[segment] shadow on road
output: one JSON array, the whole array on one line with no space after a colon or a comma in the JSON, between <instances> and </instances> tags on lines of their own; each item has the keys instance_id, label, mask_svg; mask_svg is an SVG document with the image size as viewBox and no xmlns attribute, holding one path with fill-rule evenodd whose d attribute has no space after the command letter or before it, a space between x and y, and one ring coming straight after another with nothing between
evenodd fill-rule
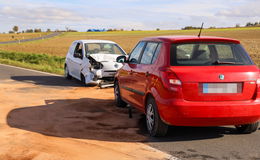
<instances>
[{"instance_id":1,"label":"shadow on road","mask_svg":"<svg viewBox=\"0 0 260 160\"><path fill-rule=\"evenodd\" d=\"M163 141L167 142L172 141L178 142L179 141L190 141L207 139L211 139L224 137L225 135L232 134L236 134L236 132L235 128L229 127L170 127L169 130L168 134L164 137L156 138L151 138L150 137L149 142L154 142Z\"/></svg>"},{"instance_id":2,"label":"shadow on road","mask_svg":"<svg viewBox=\"0 0 260 160\"><path fill-rule=\"evenodd\" d=\"M64 77L58 76L11 76L11 79L18 81L24 82L31 83L38 85L52 86L56 86L73 87L79 87L84 86L81 82L75 79L69 80L65 79Z\"/></svg>"},{"instance_id":3,"label":"shadow on road","mask_svg":"<svg viewBox=\"0 0 260 160\"><path fill-rule=\"evenodd\" d=\"M128 117L127 110L120 108L115 108L113 100L105 100L86 98L82 99L58 100L45 100L46 105L38 106L21 108L12 110L7 117L7 124L12 127L22 129L29 131L40 133L45 135L59 137L69 137L83 139L88 139L110 141L144 141L146 138L143 134L138 134L139 130L138 117L139 113L135 115L135 120L129 120Z\"/></svg>"},{"instance_id":4,"label":"shadow on road","mask_svg":"<svg viewBox=\"0 0 260 160\"><path fill-rule=\"evenodd\" d=\"M123 108L115 108L113 100L94 99L88 98L82 98L84 99L52 100L46 100L46 105L15 109L10 112L7 117L7 122L9 126L50 136L61 137L67 137L83 139L87 139L109 141L132 142L152 142L187 141L218 138L222 137L226 134L231 134L235 133L235 129L226 127L181 127L171 127L167 136L158 138L150 138L146 130L145 117L134 110L133 120L128 118L128 110Z\"/></svg>"}]
</instances>

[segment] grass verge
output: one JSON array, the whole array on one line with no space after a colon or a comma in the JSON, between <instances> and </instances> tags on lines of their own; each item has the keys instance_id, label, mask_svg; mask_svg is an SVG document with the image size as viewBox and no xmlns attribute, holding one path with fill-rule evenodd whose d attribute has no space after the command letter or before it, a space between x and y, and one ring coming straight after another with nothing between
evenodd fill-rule
<instances>
[{"instance_id":1,"label":"grass verge","mask_svg":"<svg viewBox=\"0 0 260 160\"><path fill-rule=\"evenodd\" d=\"M57 56L53 56L45 54L40 54L26 53L16 52L0 51L0 63L5 64L7 64L20 67L32 69L45 72L54 73L62 75L63 73L63 68L65 60L65 57Z\"/></svg>"}]
</instances>

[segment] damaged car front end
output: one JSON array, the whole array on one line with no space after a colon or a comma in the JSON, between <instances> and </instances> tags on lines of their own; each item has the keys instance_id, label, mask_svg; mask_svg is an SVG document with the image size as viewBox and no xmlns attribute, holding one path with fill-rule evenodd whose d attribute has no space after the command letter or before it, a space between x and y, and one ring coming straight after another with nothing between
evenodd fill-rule
<instances>
[{"instance_id":1,"label":"damaged car front end","mask_svg":"<svg viewBox=\"0 0 260 160\"><path fill-rule=\"evenodd\" d=\"M126 55L125 51L118 45L115 42L102 40L79 40L73 42L70 48L66 57L65 68L65 77L69 78L73 77L80 80L86 84L95 84L100 86L105 85L109 86L113 84L114 76L117 70L122 67L122 63L117 63L116 60L118 56Z\"/></svg>"}]
</instances>

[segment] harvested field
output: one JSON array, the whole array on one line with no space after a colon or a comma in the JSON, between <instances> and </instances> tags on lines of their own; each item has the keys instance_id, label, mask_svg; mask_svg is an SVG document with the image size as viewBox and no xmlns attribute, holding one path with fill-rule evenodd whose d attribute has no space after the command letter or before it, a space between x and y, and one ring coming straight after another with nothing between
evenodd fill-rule
<instances>
[{"instance_id":1,"label":"harvested field","mask_svg":"<svg viewBox=\"0 0 260 160\"><path fill-rule=\"evenodd\" d=\"M123 47L123 48L128 54L131 50L139 40L145 37L153 36L166 35L197 35L199 31L197 30L174 30L170 31L129 31L107 32L103 32L91 33L87 32L65 33L63 35L50 39L32 42L17 44L0 45L0 50L3 50L19 52L39 53L43 53L52 55L65 56L70 45L74 40L83 39L100 39L111 40L116 42ZM248 28L214 29L207 29L203 30L202 35L209 36L218 36L232 38L240 40L241 42L250 54L254 61L259 65L260 63L260 57L258 53L260 53L260 27L256 28Z\"/></svg>"},{"instance_id":2,"label":"harvested field","mask_svg":"<svg viewBox=\"0 0 260 160\"><path fill-rule=\"evenodd\" d=\"M0 42L9 41L20 40L25 39L29 39L39 37L45 36L46 35L51 33L47 33L43 32L41 33L24 33L14 34L16 33L10 34L0 34Z\"/></svg>"}]
</instances>

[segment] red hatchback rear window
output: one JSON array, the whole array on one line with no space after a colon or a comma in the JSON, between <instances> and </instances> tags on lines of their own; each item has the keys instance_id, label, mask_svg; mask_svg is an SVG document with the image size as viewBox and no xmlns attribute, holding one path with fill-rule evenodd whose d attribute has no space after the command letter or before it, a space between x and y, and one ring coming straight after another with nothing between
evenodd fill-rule
<instances>
[{"instance_id":1,"label":"red hatchback rear window","mask_svg":"<svg viewBox=\"0 0 260 160\"><path fill-rule=\"evenodd\" d=\"M244 49L240 44L222 43L190 43L188 44L174 44L172 45L171 54L171 65L176 66L201 66L222 65L254 65L254 64Z\"/></svg>"}]
</instances>

